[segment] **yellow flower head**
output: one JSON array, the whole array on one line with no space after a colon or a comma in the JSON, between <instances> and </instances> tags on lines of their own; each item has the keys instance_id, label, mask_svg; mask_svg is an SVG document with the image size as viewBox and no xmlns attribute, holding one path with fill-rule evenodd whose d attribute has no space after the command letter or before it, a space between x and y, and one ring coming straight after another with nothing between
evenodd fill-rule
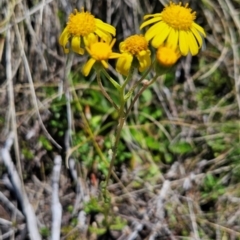
<instances>
[{"instance_id":1,"label":"yellow flower head","mask_svg":"<svg viewBox=\"0 0 240 240\"><path fill-rule=\"evenodd\" d=\"M95 33L104 40L110 42L112 38L111 35L115 36L116 30L112 25L105 23L99 19L95 18L92 14L86 11L82 8L81 12L78 12L75 8L74 13L70 13L67 25L59 38L59 42L62 47L63 45L64 52L67 53L69 52L69 47L68 49L67 44L70 40L70 45L72 50L80 54L84 54L84 50L81 46L87 46L90 38L94 38ZM82 45L82 38L84 43Z\"/></svg>"},{"instance_id":2,"label":"yellow flower head","mask_svg":"<svg viewBox=\"0 0 240 240\"><path fill-rule=\"evenodd\" d=\"M181 56L179 50L173 49L173 48L166 45L161 45L157 50L156 55L156 59L158 63L159 64L164 67L170 67L176 63L177 61Z\"/></svg>"},{"instance_id":3,"label":"yellow flower head","mask_svg":"<svg viewBox=\"0 0 240 240\"><path fill-rule=\"evenodd\" d=\"M123 75L127 76L132 63L135 56L138 61L139 67L138 67L140 72L144 71L147 68L151 65L151 59L150 57L151 53L149 49L148 48L148 42L143 35L134 35L129 37L124 41L120 43L119 47L122 54L121 57L118 58L116 66L116 70L122 74Z\"/></svg>"},{"instance_id":4,"label":"yellow flower head","mask_svg":"<svg viewBox=\"0 0 240 240\"><path fill-rule=\"evenodd\" d=\"M192 12L192 9L188 7L188 4L182 7L182 3L176 4L170 1L170 4L164 8L164 9L161 13L145 15L144 19L145 20L140 27L141 29L150 24L155 23L154 25L149 28L145 35L145 36L148 41L152 39L152 43L153 47L157 48L164 43L165 43L174 48L179 47L181 54L185 56L190 52L192 55L196 55L203 44L203 39L206 35L204 29L200 26L194 22L196 16L196 12Z\"/></svg>"},{"instance_id":5,"label":"yellow flower head","mask_svg":"<svg viewBox=\"0 0 240 240\"><path fill-rule=\"evenodd\" d=\"M101 63L105 68L108 68L108 59L112 59L117 58L121 56L121 54L113 52L112 53L112 48L116 40L117 39L114 39L110 42L104 42L103 40L99 41L97 36L96 38L92 38L89 42L89 46L86 47L86 49L90 55L91 57L83 67L82 72L84 76L88 76L89 73L94 64L97 62Z\"/></svg>"}]
</instances>

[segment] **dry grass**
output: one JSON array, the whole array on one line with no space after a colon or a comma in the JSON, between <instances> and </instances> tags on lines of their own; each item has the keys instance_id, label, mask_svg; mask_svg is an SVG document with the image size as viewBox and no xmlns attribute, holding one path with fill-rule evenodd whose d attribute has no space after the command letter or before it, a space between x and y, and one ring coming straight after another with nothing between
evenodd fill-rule
<instances>
[{"instance_id":1,"label":"dry grass","mask_svg":"<svg viewBox=\"0 0 240 240\"><path fill-rule=\"evenodd\" d=\"M106 233L103 219L106 206L102 199L101 186L104 171L98 166L108 158L108 150L104 145L114 133L113 112L99 109L91 104L91 96L87 90L92 89L98 96L99 90L94 81L94 76L72 84L67 79L78 77L80 66L87 58L74 55L65 56L58 43L58 38L67 20L68 14L74 9L84 6L99 18L116 26L118 42L131 34L137 33L144 14L161 10L166 1L130 0L68 1L62 0L56 1L50 0L34 1L0 0L0 108L1 149L5 151L14 141L9 154L18 172L20 185L20 197L16 192L11 173L13 166L8 166L3 151L0 160L0 239L30 239L27 227L32 225L24 208L29 205L21 199L25 192L36 216L37 226L44 240L50 235L54 212L52 206L54 185L51 179L55 173L59 201L62 206L61 229L61 239L226 239L240 239L240 228L239 155L240 67L240 0L214 0L190 1L190 5L197 13L197 20L207 31L206 48L196 57L185 57L176 66L176 74L163 76L144 96L143 100L137 103L125 127L121 141L124 146L124 154L128 151L125 159L117 164L109 191L110 200L108 222L110 227ZM53 170L56 157L62 156L62 163L58 187L58 175ZM75 151L89 141L88 151L83 155ZM76 143L71 133L86 135L80 142ZM101 126L93 126L94 114L101 117ZM75 105L76 95L83 107L83 112L79 113ZM184 150L176 144L185 142L191 147L191 151ZM59 125L51 125L53 118L58 115L66 117L57 120ZM64 163L66 153L71 153L69 160L69 170ZM153 139L160 145L152 149L148 139ZM85 157L94 158L91 167L84 162ZM89 208L95 206L94 211L87 212L86 203ZM156 110L161 108L161 114L155 117ZM110 68L111 75L117 76L115 70ZM59 101L64 98L66 100L64 105ZM83 119L84 112L89 125ZM106 124L107 131L102 130ZM56 198L55 207L59 204ZM36 236L31 239L41 239Z\"/></svg>"}]
</instances>

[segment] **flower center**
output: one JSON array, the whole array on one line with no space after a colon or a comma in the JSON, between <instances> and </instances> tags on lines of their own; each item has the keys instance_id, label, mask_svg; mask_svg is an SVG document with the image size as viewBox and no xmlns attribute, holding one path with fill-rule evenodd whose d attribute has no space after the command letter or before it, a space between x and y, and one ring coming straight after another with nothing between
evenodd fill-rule
<instances>
[{"instance_id":1,"label":"flower center","mask_svg":"<svg viewBox=\"0 0 240 240\"><path fill-rule=\"evenodd\" d=\"M184 6L183 7L181 1L178 5L174 3L170 2L169 6L165 7L161 15L162 15L162 20L173 28L179 30L188 30L191 26L196 17L196 12L192 12L192 8L188 8L188 4L187 4Z\"/></svg>"},{"instance_id":2,"label":"flower center","mask_svg":"<svg viewBox=\"0 0 240 240\"><path fill-rule=\"evenodd\" d=\"M126 51L132 54L133 55L135 55L144 50L147 50L148 48L148 43L146 39L141 35L135 35L128 37L124 42L124 51Z\"/></svg>"},{"instance_id":3,"label":"flower center","mask_svg":"<svg viewBox=\"0 0 240 240\"><path fill-rule=\"evenodd\" d=\"M90 48L91 55L94 59L99 61L104 60L108 60L112 52L111 46L106 43L102 42L97 42L93 44L92 44Z\"/></svg>"},{"instance_id":4,"label":"flower center","mask_svg":"<svg viewBox=\"0 0 240 240\"><path fill-rule=\"evenodd\" d=\"M69 14L69 19L67 24L68 26L69 33L75 36L86 36L89 34L94 32L96 28L95 20L94 16L90 13L88 12L84 12L84 9L82 8L81 12L78 12L75 8L74 13Z\"/></svg>"},{"instance_id":5,"label":"flower center","mask_svg":"<svg viewBox=\"0 0 240 240\"><path fill-rule=\"evenodd\" d=\"M157 51L156 56L157 60L161 65L166 66L166 67L171 66L176 63L176 62L181 55L180 56L180 52L169 47L165 46L160 46Z\"/></svg>"}]
</instances>

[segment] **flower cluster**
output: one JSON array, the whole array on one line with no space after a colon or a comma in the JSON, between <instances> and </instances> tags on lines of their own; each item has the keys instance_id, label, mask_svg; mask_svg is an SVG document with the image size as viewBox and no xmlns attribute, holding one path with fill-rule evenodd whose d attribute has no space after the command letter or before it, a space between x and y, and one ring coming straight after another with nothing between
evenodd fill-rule
<instances>
[{"instance_id":1,"label":"flower cluster","mask_svg":"<svg viewBox=\"0 0 240 240\"><path fill-rule=\"evenodd\" d=\"M171 2L159 13L145 15L144 20L140 27L140 30L151 24L145 35L132 35L119 44L120 53L113 52L112 48L116 40L113 38L116 34L116 29L112 25L105 23L99 19L95 18L90 12L85 12L83 8L80 12L76 10L70 14L67 25L63 31L59 39L59 43L63 47L65 54L71 50L81 55L87 52L91 57L83 67L82 72L86 77L92 68L96 63L101 64L104 68L108 68L108 59L117 59L116 70L123 75L127 76L131 67L137 68L141 73L150 67L155 55L155 67L159 66L168 68L174 65L181 56L185 56L189 54L194 55L198 54L200 48L202 47L204 39L206 36L204 29L194 22L196 15L188 5L182 5L182 2L178 4ZM153 55L149 48L149 41L156 51Z\"/></svg>"}]
</instances>

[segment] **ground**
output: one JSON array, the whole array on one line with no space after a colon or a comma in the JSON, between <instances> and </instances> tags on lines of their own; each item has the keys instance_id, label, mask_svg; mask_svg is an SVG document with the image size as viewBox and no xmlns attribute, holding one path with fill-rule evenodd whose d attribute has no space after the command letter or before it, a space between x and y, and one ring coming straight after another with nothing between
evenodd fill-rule
<instances>
[{"instance_id":1,"label":"ground","mask_svg":"<svg viewBox=\"0 0 240 240\"><path fill-rule=\"evenodd\" d=\"M213 0L189 1L189 5L196 13L196 22L206 30L205 45L197 56L182 57L170 71L159 77L156 82L142 93L125 122L118 145L114 169L106 189L104 184L107 176L118 122L117 113L101 92L93 70L87 78L82 75L81 68L88 58L73 53L65 54L59 43L58 38L66 25L69 15L74 9L83 7L100 19L116 27L116 43L113 50L117 52L119 43L129 35L143 33L139 28L145 14L160 12L168 1L126 1L97 1L9 0L2 0L0 4L0 150L0 239L59 239L52 236L54 232L60 232L60 239L198 239L240 239L239 180L239 149L240 69L240 39L239 0ZM119 102L117 92L104 76L101 80L106 90L115 102ZM108 71L111 77L122 83L122 79L115 69L115 61L111 60ZM135 71L128 88L141 78L141 74ZM145 78L150 81L154 74L150 72Z\"/></svg>"}]
</instances>

